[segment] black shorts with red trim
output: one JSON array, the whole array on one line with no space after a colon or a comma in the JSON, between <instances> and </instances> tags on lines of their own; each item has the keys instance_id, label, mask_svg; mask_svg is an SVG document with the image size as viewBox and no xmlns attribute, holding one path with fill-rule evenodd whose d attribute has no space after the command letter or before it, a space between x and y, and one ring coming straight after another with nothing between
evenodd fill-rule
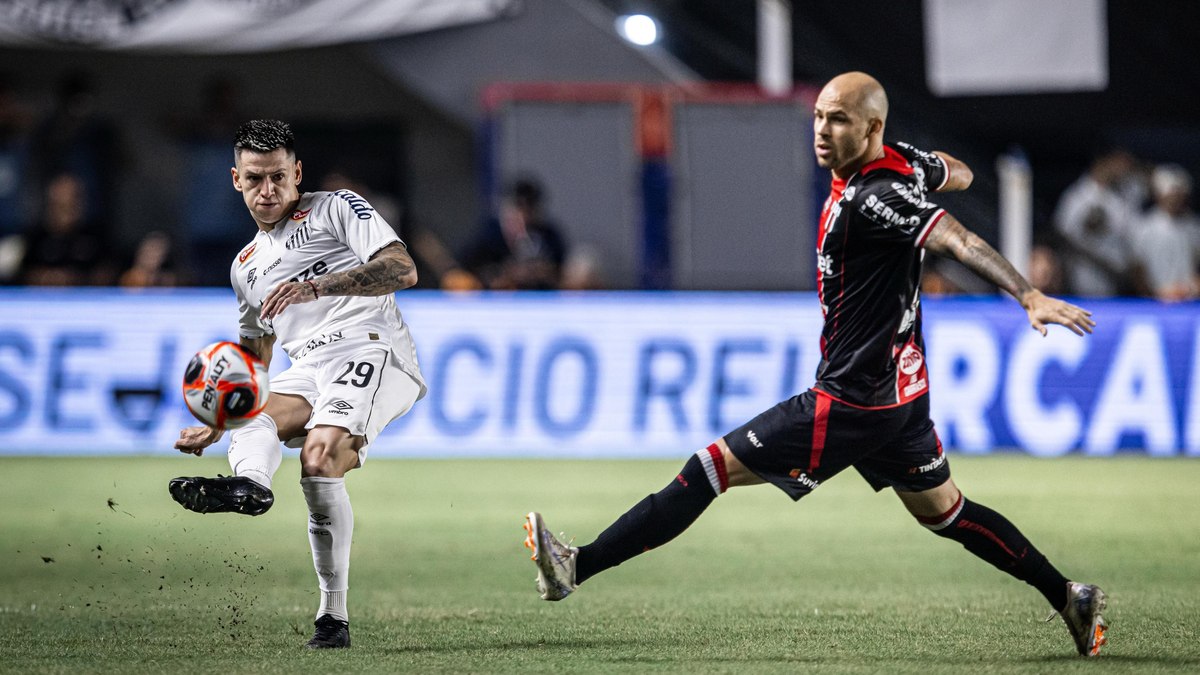
<instances>
[{"instance_id":1,"label":"black shorts with red trim","mask_svg":"<svg viewBox=\"0 0 1200 675\"><path fill-rule=\"evenodd\" d=\"M949 466L929 415L928 395L922 396L906 404L884 408L863 408L844 403L823 392L811 389L767 410L723 437L734 455L750 470L797 500L849 466L853 466L876 491L891 487L904 491L921 491L937 487L950 478Z\"/></svg>"}]
</instances>

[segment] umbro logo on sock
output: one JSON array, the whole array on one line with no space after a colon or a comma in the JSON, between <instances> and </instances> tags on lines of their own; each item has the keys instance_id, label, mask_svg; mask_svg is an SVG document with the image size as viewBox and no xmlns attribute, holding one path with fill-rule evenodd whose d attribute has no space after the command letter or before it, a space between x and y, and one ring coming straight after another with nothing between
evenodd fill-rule
<instances>
[{"instance_id":1,"label":"umbro logo on sock","mask_svg":"<svg viewBox=\"0 0 1200 675\"><path fill-rule=\"evenodd\" d=\"M310 519L314 522L320 524L328 524L328 522L322 522L325 521L329 521L330 517L324 514L318 513L310 513Z\"/></svg>"}]
</instances>

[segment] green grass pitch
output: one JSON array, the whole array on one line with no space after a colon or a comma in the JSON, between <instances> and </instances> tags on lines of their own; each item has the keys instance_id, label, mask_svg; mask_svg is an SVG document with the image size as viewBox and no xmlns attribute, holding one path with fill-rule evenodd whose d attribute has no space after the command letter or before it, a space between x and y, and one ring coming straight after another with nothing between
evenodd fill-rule
<instances>
[{"instance_id":1,"label":"green grass pitch","mask_svg":"<svg viewBox=\"0 0 1200 675\"><path fill-rule=\"evenodd\" d=\"M1069 576L1099 583L1109 594L1110 643L1097 660L1078 659L1060 619L1044 624L1047 608L1039 594L916 525L890 493L875 494L851 471L796 505L773 487L738 488L721 497L693 527L673 543L600 575L560 604L537 600L521 523L528 509L542 510L549 526L586 543L635 501L667 484L683 461L373 460L347 478L356 518L350 597L353 649L334 652L306 652L316 600L296 458L288 457L276 480L276 507L262 518L192 514L174 505L165 489L169 477L226 472L224 458L0 458L0 562L0 670L7 672L599 672L793 672L811 669L835 673L1092 672L1196 672L1200 665L1200 460L1135 458L1038 460L1019 456L955 457L951 460L957 481L968 496L1006 514Z\"/></svg>"}]
</instances>

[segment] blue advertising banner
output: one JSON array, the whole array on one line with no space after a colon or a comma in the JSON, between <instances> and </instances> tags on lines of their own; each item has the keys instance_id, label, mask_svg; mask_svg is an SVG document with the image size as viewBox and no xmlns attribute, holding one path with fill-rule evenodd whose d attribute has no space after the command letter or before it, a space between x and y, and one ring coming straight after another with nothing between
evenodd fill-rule
<instances>
[{"instance_id":1,"label":"blue advertising banner","mask_svg":"<svg viewBox=\"0 0 1200 675\"><path fill-rule=\"evenodd\" d=\"M397 298L415 337L430 394L372 444L370 456L682 457L778 401L810 386L819 356L820 313L812 294L722 293L454 294L405 290ZM945 447L968 454L1014 449L1041 456L1141 452L1156 455L1200 455L1200 305L1111 300L1085 302L1099 323L1095 334L1082 338L1055 326L1045 338L1030 329L1018 305L1002 298L927 298L924 307L932 413ZM180 379L192 352L211 341L236 338L236 307L231 291L188 290L136 292L83 289L55 291L0 290L0 454L169 454L179 428L194 423L182 402ZM277 353L272 373L287 367L287 358Z\"/></svg>"}]
</instances>

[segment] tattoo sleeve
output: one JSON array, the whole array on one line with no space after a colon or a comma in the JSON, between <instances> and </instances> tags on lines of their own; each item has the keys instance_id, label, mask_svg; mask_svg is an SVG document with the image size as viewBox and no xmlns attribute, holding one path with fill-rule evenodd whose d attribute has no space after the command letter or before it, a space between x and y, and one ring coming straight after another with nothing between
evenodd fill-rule
<instances>
[{"instance_id":1,"label":"tattoo sleeve","mask_svg":"<svg viewBox=\"0 0 1200 675\"><path fill-rule=\"evenodd\" d=\"M373 296L384 295L415 285L417 278L415 265L411 257L400 243L393 243L377 252L368 262L356 268L342 272L330 274L314 280L318 287L320 295L363 296Z\"/></svg>"},{"instance_id":2,"label":"tattoo sleeve","mask_svg":"<svg viewBox=\"0 0 1200 675\"><path fill-rule=\"evenodd\" d=\"M976 234L967 229L947 212L934 227L925 241L925 248L936 254L957 260L978 276L1006 291L1020 301L1027 292L1035 289L1002 255Z\"/></svg>"}]
</instances>

